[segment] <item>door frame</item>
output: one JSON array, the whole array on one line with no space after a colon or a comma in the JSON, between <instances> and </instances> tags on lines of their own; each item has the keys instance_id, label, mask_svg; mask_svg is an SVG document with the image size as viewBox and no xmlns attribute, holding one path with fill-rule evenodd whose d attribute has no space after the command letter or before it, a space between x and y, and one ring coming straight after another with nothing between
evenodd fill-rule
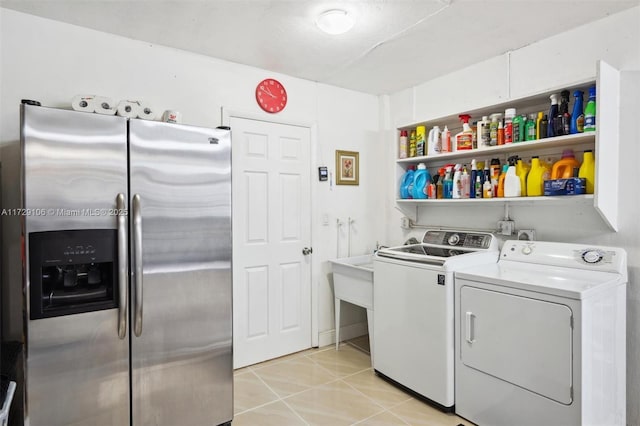
<instances>
[{"instance_id":1,"label":"door frame","mask_svg":"<svg viewBox=\"0 0 640 426\"><path fill-rule=\"evenodd\" d=\"M310 247L313 247L313 241L319 241L318 235L319 227L313 225L318 222L317 204L316 206L317 194L317 187L314 183L313 165L317 163L317 123L311 122L281 119L275 116L266 116L239 110L230 110L221 105L221 114L220 121L222 126L230 126L230 122L231 118L239 118L266 122L276 124L280 124L308 128L310 131L310 181L311 215L310 219L311 223L311 241L309 241ZM315 277L315 271L320 271L318 256L311 255L310 279L311 291L311 343L312 347L319 347L319 308L318 281ZM232 158L233 156L233 129L231 129L232 133Z\"/></svg>"}]
</instances>

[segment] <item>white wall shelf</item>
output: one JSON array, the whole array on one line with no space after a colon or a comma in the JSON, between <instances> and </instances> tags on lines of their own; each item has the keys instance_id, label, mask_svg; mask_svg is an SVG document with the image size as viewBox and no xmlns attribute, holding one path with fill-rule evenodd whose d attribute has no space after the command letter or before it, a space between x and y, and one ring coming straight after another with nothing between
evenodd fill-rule
<instances>
[{"instance_id":1,"label":"white wall shelf","mask_svg":"<svg viewBox=\"0 0 640 426\"><path fill-rule=\"evenodd\" d=\"M478 157L495 156L505 154L532 152L544 149L555 148L569 148L586 144L595 144L595 140L596 136L595 132L590 132L542 139L489 147L489 148L460 151L429 156L413 157L396 160L400 164L411 164L424 163L427 165L437 162L448 161Z\"/></svg>"},{"instance_id":2,"label":"white wall shelf","mask_svg":"<svg viewBox=\"0 0 640 426\"><path fill-rule=\"evenodd\" d=\"M573 94L573 90L578 89L585 91L584 103L585 107L589 96L587 88L595 84L597 88L596 103L596 132L583 133L509 144L481 149L476 149L396 160L397 198L402 177L409 166L424 162L432 174L445 164L459 163L468 165L474 157L481 161L497 157L504 163L509 156L518 155L525 159L538 155L542 159L552 158L558 160L564 149L573 149L578 160L582 160L582 150L593 150L596 161L595 188L594 194L590 195L477 199L430 199L424 200L396 199L397 207L402 210L425 208L439 206L454 206L463 204L465 208L474 206L503 204L526 205L566 205L578 208L593 206L611 230L618 231L618 205L619 117L620 81L619 71L602 61L598 61L595 80L571 84L536 95L518 99L512 99L502 103L471 111L465 111L460 113L471 113L474 121L498 111L504 112L504 107L516 107L518 115L548 110L549 95L567 89ZM412 125L401 126L398 130L408 130L420 125L426 125L428 130L437 124L442 130L446 124L451 132L452 144L457 130L457 115L450 115L418 122Z\"/></svg>"},{"instance_id":3,"label":"white wall shelf","mask_svg":"<svg viewBox=\"0 0 640 426\"><path fill-rule=\"evenodd\" d=\"M465 206L507 203L511 204L524 205L547 203L548 205L569 204L584 204L588 205L593 204L594 195L590 194L582 195L554 196L518 197L507 197L463 199L422 199L418 200L412 199L397 199L396 202L400 205L428 205L432 206L455 205L465 204Z\"/></svg>"}]
</instances>

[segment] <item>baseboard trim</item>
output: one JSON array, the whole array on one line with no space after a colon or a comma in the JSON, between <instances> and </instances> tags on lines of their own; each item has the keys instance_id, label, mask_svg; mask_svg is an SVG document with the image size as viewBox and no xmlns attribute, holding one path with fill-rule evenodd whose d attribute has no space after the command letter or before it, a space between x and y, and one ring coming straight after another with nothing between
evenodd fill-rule
<instances>
[{"instance_id":1,"label":"baseboard trim","mask_svg":"<svg viewBox=\"0 0 640 426\"><path fill-rule=\"evenodd\" d=\"M340 335L341 341L343 341L365 335L368 333L368 326L366 321L361 322L341 327L340 331ZM335 329L332 329L319 333L319 347L335 344Z\"/></svg>"}]
</instances>

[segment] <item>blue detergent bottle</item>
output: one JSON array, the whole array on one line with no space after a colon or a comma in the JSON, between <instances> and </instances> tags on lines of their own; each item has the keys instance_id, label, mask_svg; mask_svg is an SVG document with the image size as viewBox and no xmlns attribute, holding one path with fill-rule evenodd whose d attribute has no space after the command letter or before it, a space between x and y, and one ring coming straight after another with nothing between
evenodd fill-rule
<instances>
[{"instance_id":1,"label":"blue detergent bottle","mask_svg":"<svg viewBox=\"0 0 640 426\"><path fill-rule=\"evenodd\" d=\"M402 177L400 187L400 199L408 199L412 198L411 190L413 185L414 179L415 169L414 171L414 166L409 166L409 168Z\"/></svg>"},{"instance_id":2,"label":"blue detergent bottle","mask_svg":"<svg viewBox=\"0 0 640 426\"><path fill-rule=\"evenodd\" d=\"M575 98L574 103L573 112L571 116L570 129L570 134L582 133L584 130L584 119L583 100L583 96L584 92L580 90L575 90L573 94L574 98Z\"/></svg>"},{"instance_id":3,"label":"blue detergent bottle","mask_svg":"<svg viewBox=\"0 0 640 426\"><path fill-rule=\"evenodd\" d=\"M417 165L417 169L414 175L414 180L413 187L412 191L413 199L427 199L427 186L431 181L431 176L427 169L425 163L421 163Z\"/></svg>"}]
</instances>

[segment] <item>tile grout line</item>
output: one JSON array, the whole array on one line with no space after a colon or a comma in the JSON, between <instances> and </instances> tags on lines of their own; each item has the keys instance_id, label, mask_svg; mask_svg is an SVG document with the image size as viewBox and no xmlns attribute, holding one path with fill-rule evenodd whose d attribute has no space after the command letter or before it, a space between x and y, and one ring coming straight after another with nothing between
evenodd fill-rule
<instances>
[{"instance_id":1,"label":"tile grout line","mask_svg":"<svg viewBox=\"0 0 640 426\"><path fill-rule=\"evenodd\" d=\"M389 411L348 383L342 380L372 369L372 365L341 377L318 362L311 356L334 349L330 344L324 349L307 354L303 354L279 361L263 367L255 368L258 364L251 366L247 366L248 370L247 372L240 373L240 375L246 374L250 372L275 395L277 399L256 406L235 414L234 416L250 412L255 410L277 402L281 402L308 426L310 424L285 400L311 390L340 381L364 397L375 405L381 408L381 411L375 413L374 416ZM304 357L333 377L333 379L323 383L313 385L308 388L283 397L270 386L266 382L259 374L259 370L273 365L277 365ZM362 351L347 344L345 346L350 347L358 352L362 353ZM396 417L393 413L389 413ZM354 423L356 424L364 420Z\"/></svg>"}]
</instances>

